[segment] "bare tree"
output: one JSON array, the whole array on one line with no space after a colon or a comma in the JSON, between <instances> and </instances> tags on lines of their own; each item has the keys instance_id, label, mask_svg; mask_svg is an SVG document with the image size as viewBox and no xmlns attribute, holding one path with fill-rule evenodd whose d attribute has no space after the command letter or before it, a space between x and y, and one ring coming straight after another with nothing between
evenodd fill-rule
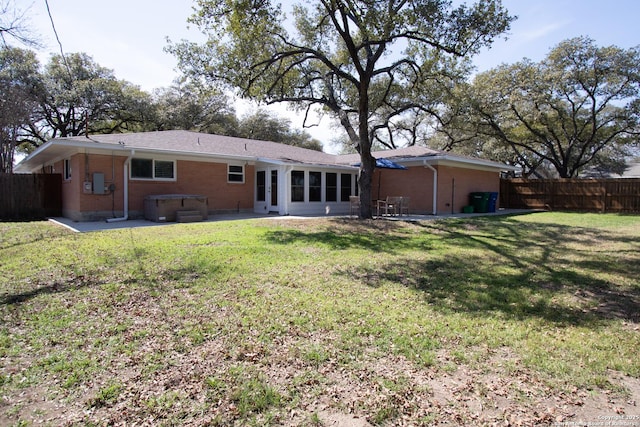
<instances>
[{"instance_id":1,"label":"bare tree","mask_svg":"<svg viewBox=\"0 0 640 427\"><path fill-rule=\"evenodd\" d=\"M23 45L31 47L39 46L39 42L28 26L28 19L27 15L29 9L21 10L15 7L11 0L0 0L0 45L5 47L9 45L9 40L14 40Z\"/></svg>"}]
</instances>

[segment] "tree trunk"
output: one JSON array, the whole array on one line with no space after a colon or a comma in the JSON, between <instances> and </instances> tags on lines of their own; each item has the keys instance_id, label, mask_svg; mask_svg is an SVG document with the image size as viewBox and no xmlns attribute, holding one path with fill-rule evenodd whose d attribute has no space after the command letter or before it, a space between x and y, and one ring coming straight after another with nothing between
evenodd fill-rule
<instances>
[{"instance_id":1,"label":"tree trunk","mask_svg":"<svg viewBox=\"0 0 640 427\"><path fill-rule=\"evenodd\" d=\"M359 172L358 179L360 202L360 219L370 219L373 217L372 194L372 179L375 166L375 161L371 154L369 149L366 155L361 152L361 164Z\"/></svg>"},{"instance_id":2,"label":"tree trunk","mask_svg":"<svg viewBox=\"0 0 640 427\"><path fill-rule=\"evenodd\" d=\"M368 120L369 112L368 83L365 81L361 83L359 109L359 150L361 162L358 179L360 202L360 219L371 219L373 210L372 205L372 180L375 167L375 160L371 154L371 141L369 135L369 125Z\"/></svg>"}]
</instances>

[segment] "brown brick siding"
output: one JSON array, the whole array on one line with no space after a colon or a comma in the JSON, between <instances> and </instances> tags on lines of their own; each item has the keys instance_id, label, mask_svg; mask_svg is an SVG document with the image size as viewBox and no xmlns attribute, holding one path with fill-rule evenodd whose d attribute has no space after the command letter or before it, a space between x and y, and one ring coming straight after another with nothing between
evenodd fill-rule
<instances>
[{"instance_id":1,"label":"brown brick siding","mask_svg":"<svg viewBox=\"0 0 640 427\"><path fill-rule=\"evenodd\" d=\"M384 199L388 196L405 196L411 198L411 213L422 214L431 214L433 210L433 171L422 166L408 168L408 170L380 169L375 170L372 186L372 194L374 199ZM461 212L463 207L469 204L469 193L478 191L489 192L498 192L500 185L499 173L493 172L445 166L434 166L438 173L438 183L437 214L444 214Z\"/></svg>"},{"instance_id":2,"label":"brown brick siding","mask_svg":"<svg viewBox=\"0 0 640 427\"><path fill-rule=\"evenodd\" d=\"M149 195L172 194L198 194L208 197L209 213L236 211L252 211L254 206L255 166L245 164L245 183L230 183L227 179L227 163L221 163L178 160L176 164L176 181L129 180L129 213L131 218L143 217L144 198ZM71 157L72 177L71 181L63 181L63 215L75 220L94 220L123 215L123 167L126 157L120 156L77 154ZM411 198L411 213L432 214L433 184L433 171L420 165L407 170L376 169L372 185L372 195L374 199L383 199L389 196L406 196ZM436 166L438 173L438 214L461 212L463 207L469 204L469 193L479 191L498 192L500 187L499 173L494 172L444 166ZM105 195L83 194L83 181L92 180L94 171L104 173L106 186L116 185L113 194L107 191ZM63 172L63 161L54 164L55 172Z\"/></svg>"},{"instance_id":3,"label":"brown brick siding","mask_svg":"<svg viewBox=\"0 0 640 427\"><path fill-rule=\"evenodd\" d=\"M131 218L142 217L144 209L144 198L149 195L170 194L193 194L204 195L209 199L209 213L229 211L248 211L253 209L254 187L254 166L245 164L245 183L228 183L227 178L227 163L200 162L177 160L176 165L176 181L140 180L129 180L129 213ZM72 179L68 181L63 181L63 215L75 220L94 220L122 216L124 207L124 195L123 168L126 157L118 156L77 154L71 157ZM105 186L116 185L113 194L108 191L104 195L84 194L83 189L84 180L93 181L93 172L102 172L105 177ZM54 169L61 172L63 168L63 160L54 164Z\"/></svg>"}]
</instances>

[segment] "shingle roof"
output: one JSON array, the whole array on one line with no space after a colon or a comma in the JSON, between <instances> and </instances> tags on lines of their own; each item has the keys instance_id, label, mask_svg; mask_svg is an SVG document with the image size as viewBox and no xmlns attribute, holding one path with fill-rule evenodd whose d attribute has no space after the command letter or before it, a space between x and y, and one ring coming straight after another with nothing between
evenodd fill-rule
<instances>
[{"instance_id":1,"label":"shingle roof","mask_svg":"<svg viewBox=\"0 0 640 427\"><path fill-rule=\"evenodd\" d=\"M336 164L337 156L322 152L274 142L256 140L178 130L137 133L92 135L88 138L84 137L63 138L66 140L83 142L90 141L106 144L112 144L116 146L142 150L156 150L186 154L195 154L263 158L273 160L320 164Z\"/></svg>"},{"instance_id":2,"label":"shingle roof","mask_svg":"<svg viewBox=\"0 0 640 427\"><path fill-rule=\"evenodd\" d=\"M372 152L372 156L377 159L381 158L398 159L404 159L419 158L443 154L443 152L420 146L410 146L412 147L401 148L393 150L389 150ZM340 155L339 163L348 164L360 163L360 155L358 154Z\"/></svg>"},{"instance_id":3,"label":"shingle roof","mask_svg":"<svg viewBox=\"0 0 640 427\"><path fill-rule=\"evenodd\" d=\"M168 153L178 156L199 156L215 158L230 158L278 163L285 163L347 167L359 163L360 159L359 154L336 155L274 142L209 134L180 130L115 134L105 134L75 137L57 138L42 146L16 166L16 172L31 172L48 163L69 155L70 151L79 149L100 151L109 150ZM372 152L374 158L388 158L402 163L409 162L413 159L422 160L427 158L479 165L500 169L508 166L489 161L464 157L419 146L414 146L392 150Z\"/></svg>"}]
</instances>

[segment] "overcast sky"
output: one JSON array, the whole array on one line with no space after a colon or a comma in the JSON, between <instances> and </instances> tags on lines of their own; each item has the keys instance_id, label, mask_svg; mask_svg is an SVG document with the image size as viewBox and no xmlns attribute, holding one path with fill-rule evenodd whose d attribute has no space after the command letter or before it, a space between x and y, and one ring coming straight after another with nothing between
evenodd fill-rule
<instances>
[{"instance_id":1,"label":"overcast sky","mask_svg":"<svg viewBox=\"0 0 640 427\"><path fill-rule=\"evenodd\" d=\"M112 69L118 78L126 80L148 91L169 85L178 74L174 57L164 52L167 37L174 41L183 39L198 40L202 37L195 28L188 29L186 20L192 12L192 0L49 0L50 10L65 53L86 52L100 65ZM480 72L504 63L512 63L526 57L536 61L542 59L550 49L561 41L575 36L590 36L599 46L612 45L628 48L640 45L640 0L502 0L507 9L519 18L513 23L508 41L498 40L491 49L482 53L475 61ZM29 25L46 46L39 53L41 62L46 63L50 55L59 51L44 0L14 0L18 9L29 10ZM319 130L310 133L327 145L330 132Z\"/></svg>"}]
</instances>

